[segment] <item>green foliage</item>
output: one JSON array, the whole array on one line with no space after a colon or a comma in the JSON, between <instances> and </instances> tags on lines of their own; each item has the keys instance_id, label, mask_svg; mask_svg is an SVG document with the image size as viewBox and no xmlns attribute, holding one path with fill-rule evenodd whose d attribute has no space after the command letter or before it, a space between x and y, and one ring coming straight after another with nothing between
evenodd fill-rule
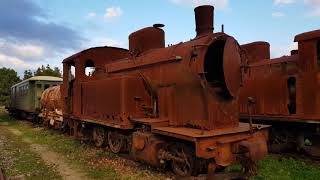
<instances>
[{"instance_id":1,"label":"green foliage","mask_svg":"<svg viewBox=\"0 0 320 180\"><path fill-rule=\"evenodd\" d=\"M0 68L0 105L9 105L10 97L10 87L15 84L21 81L19 77L18 78L17 73L15 70L3 67L4 68Z\"/></svg>"},{"instance_id":2,"label":"green foliage","mask_svg":"<svg viewBox=\"0 0 320 180\"><path fill-rule=\"evenodd\" d=\"M46 67L42 65L42 66L37 69L34 73L34 76L51 76L60 77L62 76L61 73L60 69L58 67L54 67L53 70L48 63Z\"/></svg>"},{"instance_id":3,"label":"green foliage","mask_svg":"<svg viewBox=\"0 0 320 180\"><path fill-rule=\"evenodd\" d=\"M271 156L266 157L264 160L259 162L259 174L253 179L260 180L266 180L264 179L273 180L293 180L291 179L298 180L315 180L320 179L320 168L315 164L306 160L289 158L285 158L281 157L279 158Z\"/></svg>"},{"instance_id":4,"label":"green foliage","mask_svg":"<svg viewBox=\"0 0 320 180\"><path fill-rule=\"evenodd\" d=\"M29 78L33 77L33 74L31 70L29 69L30 70L26 70L25 69L24 74L23 80L29 79Z\"/></svg>"}]
</instances>

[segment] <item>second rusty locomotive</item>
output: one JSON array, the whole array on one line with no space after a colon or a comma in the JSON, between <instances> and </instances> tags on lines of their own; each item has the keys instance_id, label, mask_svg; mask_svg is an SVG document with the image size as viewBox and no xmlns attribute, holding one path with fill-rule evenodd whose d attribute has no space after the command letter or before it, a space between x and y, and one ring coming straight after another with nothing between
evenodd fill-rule
<instances>
[{"instance_id":1,"label":"second rusty locomotive","mask_svg":"<svg viewBox=\"0 0 320 180\"><path fill-rule=\"evenodd\" d=\"M100 47L88 49L66 58L63 62L63 84L60 88L61 95L63 122L71 134L77 137L87 137L92 138L97 147L108 145L113 153L129 152L134 159L158 167L170 165L175 173L181 176L188 176L204 170L214 172L216 168L226 167L232 164L241 163L247 172L255 170L256 166L255 161L263 158L267 153L268 126L261 126L243 123L239 123L238 96L238 91L240 87L242 58L240 47L235 39L223 32L213 33L213 6L200 6L195 9L196 28L197 36L192 40L165 48L165 33L159 24L136 31L129 36L129 50L113 47ZM59 91L58 87L51 92ZM87 69L92 70L88 74Z\"/></svg>"},{"instance_id":2,"label":"second rusty locomotive","mask_svg":"<svg viewBox=\"0 0 320 180\"><path fill-rule=\"evenodd\" d=\"M246 52L248 59L248 65L246 69L247 72L244 78L244 86L240 91L240 115L243 120L249 119L249 115L255 122L270 124L273 126L270 136L270 150L280 152L290 149L295 149L306 152L308 154L316 157L320 157L320 115L319 106L320 102L319 89L320 81L319 77L320 61L320 29L303 33L295 36L294 40L298 45L298 49L292 50L290 55L277 58L270 58L270 44L267 42L256 42L240 46ZM255 99L255 103L248 106L247 99L249 96Z\"/></svg>"}]
</instances>

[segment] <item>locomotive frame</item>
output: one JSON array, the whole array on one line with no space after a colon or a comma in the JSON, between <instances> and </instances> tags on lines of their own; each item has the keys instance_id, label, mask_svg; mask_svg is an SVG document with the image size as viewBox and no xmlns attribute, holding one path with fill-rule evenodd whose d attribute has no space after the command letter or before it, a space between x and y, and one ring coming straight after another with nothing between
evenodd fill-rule
<instances>
[{"instance_id":1,"label":"locomotive frame","mask_svg":"<svg viewBox=\"0 0 320 180\"><path fill-rule=\"evenodd\" d=\"M241 164L245 173L251 175L256 173L257 167L256 161L265 157L267 153L268 130L269 126L249 123L239 123L239 111L238 94L240 86L244 59L242 50L236 39L222 32L213 33L213 6L200 6L195 9L196 30L197 34L195 38L189 41L165 47L165 34L161 24L156 24L152 27L146 27L129 35L129 50L115 47L98 47L85 50L75 54L63 60L63 85L56 87L51 87L43 92L41 98L41 112L39 116L45 125L63 129L73 136L80 139L89 139L98 147L108 146L113 153L127 152L135 160L145 162L153 166L161 168L170 165L175 173L180 176L188 176L203 172L213 174L216 169L224 168L233 164ZM92 72L87 72L88 67Z\"/></svg>"},{"instance_id":2,"label":"locomotive frame","mask_svg":"<svg viewBox=\"0 0 320 180\"><path fill-rule=\"evenodd\" d=\"M61 88L61 96L63 104L63 117L65 124L69 129L70 134L78 138L92 138L96 146L100 147L107 144L112 152L117 153L125 151L130 153L133 158L157 167L162 167L170 163L174 172L181 176L187 176L198 173L204 170L212 174L218 167L225 167L235 163L241 163L247 173L254 173L256 169L255 161L262 159L267 153L268 126L239 123L238 117L238 94L241 78L241 65L242 59L240 47L234 38L224 33L213 33L213 6L200 6L195 9L197 37L192 40L165 48L164 32L159 24L136 31L129 36L129 51L124 49L112 47L105 47L91 48L66 58L63 62L63 84ZM94 72L86 75L86 67L94 68ZM74 66L75 75L71 75Z\"/></svg>"}]
</instances>

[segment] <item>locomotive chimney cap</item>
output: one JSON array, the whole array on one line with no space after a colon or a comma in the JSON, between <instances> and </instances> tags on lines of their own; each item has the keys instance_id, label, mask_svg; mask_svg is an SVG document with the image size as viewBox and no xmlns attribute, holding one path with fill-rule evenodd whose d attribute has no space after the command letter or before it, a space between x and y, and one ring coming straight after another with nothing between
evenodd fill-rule
<instances>
[{"instance_id":1,"label":"locomotive chimney cap","mask_svg":"<svg viewBox=\"0 0 320 180\"><path fill-rule=\"evenodd\" d=\"M195 15L196 27L197 37L208 34L213 33L214 27L213 28L214 14L214 7L210 5L201 5L203 6L199 6L194 9Z\"/></svg>"},{"instance_id":2,"label":"locomotive chimney cap","mask_svg":"<svg viewBox=\"0 0 320 180\"><path fill-rule=\"evenodd\" d=\"M152 25L154 26L152 27L157 28L162 28L166 25L159 23L157 23Z\"/></svg>"}]
</instances>

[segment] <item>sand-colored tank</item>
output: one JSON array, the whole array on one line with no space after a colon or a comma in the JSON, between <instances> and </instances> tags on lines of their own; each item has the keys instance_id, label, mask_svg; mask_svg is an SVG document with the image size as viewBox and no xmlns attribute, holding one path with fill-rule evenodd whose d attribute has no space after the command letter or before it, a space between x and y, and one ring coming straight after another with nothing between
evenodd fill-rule
<instances>
[{"instance_id":1,"label":"sand-colored tank","mask_svg":"<svg viewBox=\"0 0 320 180\"><path fill-rule=\"evenodd\" d=\"M60 86L56 86L49 88L44 91L41 96L40 102L41 106L41 112L39 115L40 118L42 118L44 124L48 126L52 126L56 128L61 128L63 123L62 112L62 103L61 99Z\"/></svg>"}]
</instances>

